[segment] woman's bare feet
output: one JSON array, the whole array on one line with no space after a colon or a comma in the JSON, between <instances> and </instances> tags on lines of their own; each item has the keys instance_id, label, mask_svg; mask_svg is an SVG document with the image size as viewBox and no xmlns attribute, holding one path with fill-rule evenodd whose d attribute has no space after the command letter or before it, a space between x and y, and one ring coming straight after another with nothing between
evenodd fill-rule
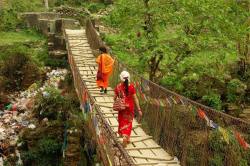
<instances>
[{"instance_id":1,"label":"woman's bare feet","mask_svg":"<svg viewBox=\"0 0 250 166\"><path fill-rule=\"evenodd\" d=\"M123 136L123 143L122 144L124 148L128 146L126 145L130 143L130 139L126 136Z\"/></svg>"}]
</instances>

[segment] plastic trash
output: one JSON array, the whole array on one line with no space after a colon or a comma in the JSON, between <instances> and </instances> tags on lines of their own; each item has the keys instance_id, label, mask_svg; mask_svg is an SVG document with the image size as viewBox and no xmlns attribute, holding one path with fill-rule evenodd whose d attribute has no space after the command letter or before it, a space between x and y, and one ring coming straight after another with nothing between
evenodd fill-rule
<instances>
[{"instance_id":1,"label":"plastic trash","mask_svg":"<svg viewBox=\"0 0 250 166\"><path fill-rule=\"evenodd\" d=\"M17 104L13 104L12 109L13 112L17 111Z\"/></svg>"},{"instance_id":2,"label":"plastic trash","mask_svg":"<svg viewBox=\"0 0 250 166\"><path fill-rule=\"evenodd\" d=\"M22 121L21 124L22 126L27 127L29 124L29 122L27 121Z\"/></svg>"},{"instance_id":3,"label":"plastic trash","mask_svg":"<svg viewBox=\"0 0 250 166\"><path fill-rule=\"evenodd\" d=\"M48 122L48 118L45 118L41 121L45 122Z\"/></svg>"},{"instance_id":4,"label":"plastic trash","mask_svg":"<svg viewBox=\"0 0 250 166\"><path fill-rule=\"evenodd\" d=\"M16 164L19 165L23 165L23 162L22 162L20 154L18 150L15 151L17 158L18 156L18 160Z\"/></svg>"},{"instance_id":5,"label":"plastic trash","mask_svg":"<svg viewBox=\"0 0 250 166\"><path fill-rule=\"evenodd\" d=\"M51 95L46 91L42 92L43 97L47 98Z\"/></svg>"},{"instance_id":6,"label":"plastic trash","mask_svg":"<svg viewBox=\"0 0 250 166\"><path fill-rule=\"evenodd\" d=\"M3 166L4 162L3 164L3 159L4 158L0 157L0 166Z\"/></svg>"},{"instance_id":7,"label":"plastic trash","mask_svg":"<svg viewBox=\"0 0 250 166\"><path fill-rule=\"evenodd\" d=\"M33 129L37 128L36 127L34 124L30 124L29 126L28 124L28 128Z\"/></svg>"},{"instance_id":8,"label":"plastic trash","mask_svg":"<svg viewBox=\"0 0 250 166\"><path fill-rule=\"evenodd\" d=\"M12 104L11 103L6 106L6 110L11 110L12 108Z\"/></svg>"}]
</instances>

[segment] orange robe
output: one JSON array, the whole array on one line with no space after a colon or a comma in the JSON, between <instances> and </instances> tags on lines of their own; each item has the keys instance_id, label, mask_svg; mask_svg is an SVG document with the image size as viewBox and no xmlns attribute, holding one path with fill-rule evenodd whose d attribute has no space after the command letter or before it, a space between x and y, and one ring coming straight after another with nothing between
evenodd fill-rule
<instances>
[{"instance_id":1,"label":"orange robe","mask_svg":"<svg viewBox=\"0 0 250 166\"><path fill-rule=\"evenodd\" d=\"M113 68L114 61L112 57L108 54L104 54L106 53L99 55L96 60L96 61L98 64L98 71L101 71L102 73L102 80L98 80L96 81L99 88L100 87L107 88L108 86L108 82L110 74L111 75Z\"/></svg>"}]
</instances>

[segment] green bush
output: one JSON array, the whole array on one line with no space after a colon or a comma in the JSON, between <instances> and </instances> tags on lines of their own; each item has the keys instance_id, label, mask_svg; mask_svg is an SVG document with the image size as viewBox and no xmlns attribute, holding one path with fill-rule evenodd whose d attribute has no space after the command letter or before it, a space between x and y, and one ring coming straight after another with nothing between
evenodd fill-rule
<instances>
[{"instance_id":1,"label":"green bush","mask_svg":"<svg viewBox=\"0 0 250 166\"><path fill-rule=\"evenodd\" d=\"M214 158L209 161L209 166L222 166L223 164L223 158L220 156L216 156L215 154Z\"/></svg>"},{"instance_id":2,"label":"green bush","mask_svg":"<svg viewBox=\"0 0 250 166\"><path fill-rule=\"evenodd\" d=\"M7 9L5 10L0 10L0 23L1 21L0 27L0 31L12 31L16 29L17 25L20 25L21 23L21 22L17 17L17 12L12 9Z\"/></svg>"},{"instance_id":3,"label":"green bush","mask_svg":"<svg viewBox=\"0 0 250 166\"><path fill-rule=\"evenodd\" d=\"M212 166L219 166L223 165L225 156L226 148L226 143L224 142L220 133L217 129L216 131L211 133L209 137L209 149L212 153L211 158L209 160L209 165Z\"/></svg>"},{"instance_id":4,"label":"green bush","mask_svg":"<svg viewBox=\"0 0 250 166\"><path fill-rule=\"evenodd\" d=\"M65 119L65 114L70 108L70 106L67 100L61 95L59 90L52 88L48 88L43 91L47 93L47 96L43 96L43 94L39 94L36 98L36 106L33 110L37 117L41 120L44 118L48 118L50 120L61 120Z\"/></svg>"},{"instance_id":5,"label":"green bush","mask_svg":"<svg viewBox=\"0 0 250 166\"><path fill-rule=\"evenodd\" d=\"M45 56L44 59L44 64L45 66L49 66L55 68L59 67L60 68L66 68L68 65L67 58L57 59L59 58L53 58Z\"/></svg>"},{"instance_id":6,"label":"green bush","mask_svg":"<svg viewBox=\"0 0 250 166\"><path fill-rule=\"evenodd\" d=\"M104 9L106 7L105 4L101 3L91 3L86 6L91 13L95 13L102 9Z\"/></svg>"},{"instance_id":7,"label":"green bush","mask_svg":"<svg viewBox=\"0 0 250 166\"><path fill-rule=\"evenodd\" d=\"M25 152L21 153L21 157L24 163L24 165L36 165L40 166L51 165L59 165L60 161L61 151L62 144L60 143L54 138L46 137L46 136L36 142L36 143L33 148L28 150L30 151L23 151Z\"/></svg>"},{"instance_id":8,"label":"green bush","mask_svg":"<svg viewBox=\"0 0 250 166\"><path fill-rule=\"evenodd\" d=\"M227 101L229 102L236 103L242 100L243 100L245 92L245 91L247 88L247 87L244 83L237 79L232 79L227 85Z\"/></svg>"},{"instance_id":9,"label":"green bush","mask_svg":"<svg viewBox=\"0 0 250 166\"><path fill-rule=\"evenodd\" d=\"M21 153L21 157L24 162L25 165L31 165L34 160L35 162L38 158L38 153L35 151L33 150L32 150L25 152Z\"/></svg>"},{"instance_id":10,"label":"green bush","mask_svg":"<svg viewBox=\"0 0 250 166\"><path fill-rule=\"evenodd\" d=\"M4 81L7 82L6 86L6 90L18 90L29 87L29 86L37 80L41 79L41 71L36 60L30 56L28 49L25 47L21 46L16 45L14 50L13 47L6 47L8 48L2 50L0 54L0 63L4 64L0 66L0 76L7 79Z\"/></svg>"},{"instance_id":11,"label":"green bush","mask_svg":"<svg viewBox=\"0 0 250 166\"><path fill-rule=\"evenodd\" d=\"M64 0L56 0L55 2L55 6L59 6L64 5Z\"/></svg>"},{"instance_id":12,"label":"green bush","mask_svg":"<svg viewBox=\"0 0 250 166\"><path fill-rule=\"evenodd\" d=\"M227 164L241 166L246 166L250 164L250 160L249 156L250 154L249 150L244 150L235 138L236 137L233 137L229 136L229 144L226 143L223 138L222 134L217 130L210 132L209 141L208 139L209 145L208 143L209 149L209 153L210 155L208 156L209 166L214 166L229 165Z\"/></svg>"},{"instance_id":13,"label":"green bush","mask_svg":"<svg viewBox=\"0 0 250 166\"><path fill-rule=\"evenodd\" d=\"M209 94L203 96L202 99L203 103L204 103L209 106L215 108L217 110L221 110L222 108L222 102L220 98L220 95L212 92L207 93Z\"/></svg>"},{"instance_id":14,"label":"green bush","mask_svg":"<svg viewBox=\"0 0 250 166\"><path fill-rule=\"evenodd\" d=\"M56 0L55 2L55 6L66 5L74 6L78 6L83 5L81 4L87 1L85 0Z\"/></svg>"},{"instance_id":15,"label":"green bush","mask_svg":"<svg viewBox=\"0 0 250 166\"><path fill-rule=\"evenodd\" d=\"M47 138L46 137L42 139L38 142L39 146L38 144L40 150L38 151L42 154L48 156L52 155L56 155L60 154L61 146L62 146L60 142L59 144L55 139Z\"/></svg>"}]
</instances>

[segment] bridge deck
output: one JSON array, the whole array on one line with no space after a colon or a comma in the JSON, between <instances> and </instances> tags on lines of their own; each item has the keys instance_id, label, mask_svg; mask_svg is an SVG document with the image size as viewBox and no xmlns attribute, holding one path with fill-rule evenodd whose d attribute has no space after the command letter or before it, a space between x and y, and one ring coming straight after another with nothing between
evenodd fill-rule
<instances>
[{"instance_id":1,"label":"bridge deck","mask_svg":"<svg viewBox=\"0 0 250 166\"><path fill-rule=\"evenodd\" d=\"M95 62L95 58L89 45L87 39L84 29L78 30L74 30L66 29L65 33L67 37L68 48L79 70L82 79L85 83L89 91L91 96L95 99L95 104L100 106L101 110L110 126L112 127L113 131L117 133L118 127L117 114L118 113L112 110L113 97L114 93L112 89L108 87L108 94L106 95L99 93L99 89L96 85L95 80L97 69L97 65ZM153 140L151 136L147 135L140 126L135 119L133 122L133 130L131 136L131 143L125 148L129 155L132 159L136 165L166 165L175 166L180 165L176 159L165 151Z\"/></svg>"}]
</instances>

